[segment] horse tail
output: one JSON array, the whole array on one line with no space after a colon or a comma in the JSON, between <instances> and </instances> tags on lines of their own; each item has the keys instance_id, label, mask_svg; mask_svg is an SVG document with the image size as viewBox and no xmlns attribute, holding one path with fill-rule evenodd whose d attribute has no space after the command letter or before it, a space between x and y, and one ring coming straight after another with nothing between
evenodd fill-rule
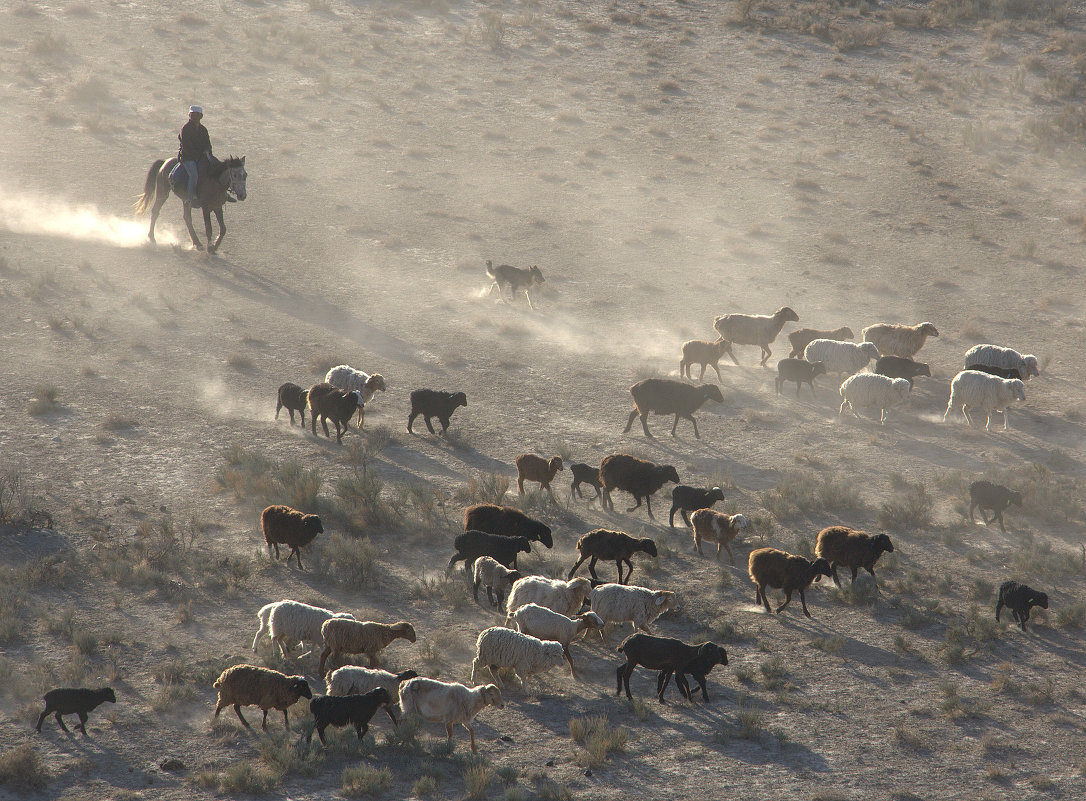
<instances>
[{"instance_id":1,"label":"horse tail","mask_svg":"<svg viewBox=\"0 0 1086 801\"><path fill-rule=\"evenodd\" d=\"M146 177L144 191L137 199L134 205L134 210L137 215L147 212L152 206L156 193L156 186L158 174L165 162L162 158L154 161L149 170Z\"/></svg>"}]
</instances>

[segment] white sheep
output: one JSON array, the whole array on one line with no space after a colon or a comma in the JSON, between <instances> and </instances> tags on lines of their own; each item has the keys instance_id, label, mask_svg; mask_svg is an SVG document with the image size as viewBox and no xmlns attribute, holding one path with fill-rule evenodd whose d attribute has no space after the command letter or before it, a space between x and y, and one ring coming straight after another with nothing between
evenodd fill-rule
<instances>
[{"instance_id":1,"label":"white sheep","mask_svg":"<svg viewBox=\"0 0 1086 801\"><path fill-rule=\"evenodd\" d=\"M592 591L591 581L583 576L565 581L557 579L551 580L536 575L519 579L514 583L507 601L507 617L504 625L509 625L511 616L519 607L529 603L534 603L569 617L576 615Z\"/></svg>"},{"instance_id":2,"label":"white sheep","mask_svg":"<svg viewBox=\"0 0 1086 801\"><path fill-rule=\"evenodd\" d=\"M897 324L877 324L864 328L861 333L864 340L875 344L881 354L912 358L923 346L928 336L938 337L939 333L931 322L923 322L912 326Z\"/></svg>"},{"instance_id":3,"label":"white sheep","mask_svg":"<svg viewBox=\"0 0 1086 801\"><path fill-rule=\"evenodd\" d=\"M492 705L499 709L504 708L504 702L499 688L495 684L479 685L471 688L459 683L452 683L426 678L414 678L403 683L399 690L400 709L403 716L416 715L428 721L444 723L450 742L453 736L453 725L461 724L469 731L472 753L476 752L474 733L471 721L485 706Z\"/></svg>"},{"instance_id":4,"label":"white sheep","mask_svg":"<svg viewBox=\"0 0 1086 801\"><path fill-rule=\"evenodd\" d=\"M803 358L809 362L821 361L825 364L826 372L843 373L851 375L864 368L872 359L877 360L880 356L878 348L871 342L854 343L825 339L816 339L807 345L803 353Z\"/></svg>"},{"instance_id":5,"label":"white sheep","mask_svg":"<svg viewBox=\"0 0 1086 801\"><path fill-rule=\"evenodd\" d=\"M473 598L478 602L478 590L481 585L486 587L487 596L492 606L501 607L504 602L505 593L515 581L521 578L519 571L507 568L492 557L482 556L475 560L472 570L473 574Z\"/></svg>"},{"instance_id":6,"label":"white sheep","mask_svg":"<svg viewBox=\"0 0 1086 801\"><path fill-rule=\"evenodd\" d=\"M298 642L304 643L323 644L321 628L324 622L332 618L355 619L352 613L338 613L331 610L291 600L286 599L265 605L258 612L260 626L254 638L252 648L256 653L259 640L262 635L267 634L273 642L277 644L283 657L287 656L291 644Z\"/></svg>"},{"instance_id":7,"label":"white sheep","mask_svg":"<svg viewBox=\"0 0 1086 801\"><path fill-rule=\"evenodd\" d=\"M487 666L499 687L502 686L495 669L504 667L513 669L521 683L522 689L527 693L527 681L532 675L561 665L565 659L564 647L559 642L547 641L501 626L493 626L479 633L476 644L476 655L473 661L470 681L474 682L477 671Z\"/></svg>"},{"instance_id":8,"label":"white sheep","mask_svg":"<svg viewBox=\"0 0 1086 801\"><path fill-rule=\"evenodd\" d=\"M858 419L858 408L874 407L881 410L880 424L884 424L889 408L902 402L908 397L911 387L909 380L902 378L894 379L874 373L861 373L849 377L842 383L839 390L843 399L839 411L840 416L847 405Z\"/></svg>"},{"instance_id":9,"label":"white sheep","mask_svg":"<svg viewBox=\"0 0 1086 801\"><path fill-rule=\"evenodd\" d=\"M385 380L381 374L375 373L371 375L346 365L339 365L332 368L327 372L324 381L342 390L360 392L363 404L369 404L376 391L386 391L387 387ZM358 411L359 427L361 427L364 413L361 405Z\"/></svg>"},{"instance_id":10,"label":"white sheep","mask_svg":"<svg viewBox=\"0 0 1086 801\"><path fill-rule=\"evenodd\" d=\"M338 668L328 673L326 680L327 695L339 695L364 694L378 688L386 689L392 697L396 697L401 683L418 675L412 669L396 674L383 670L351 665Z\"/></svg>"},{"instance_id":11,"label":"white sheep","mask_svg":"<svg viewBox=\"0 0 1086 801\"><path fill-rule=\"evenodd\" d=\"M569 665L571 676L575 677L574 667L568 647L572 640L592 629L602 629L604 624L598 615L590 611L573 618L568 617L536 604L532 603L522 606L513 613L512 620L519 631L542 640L558 642L562 645L564 656Z\"/></svg>"},{"instance_id":12,"label":"white sheep","mask_svg":"<svg viewBox=\"0 0 1086 801\"><path fill-rule=\"evenodd\" d=\"M972 407L985 411L987 416L985 430L989 430L990 420L992 411L1002 411L1004 416L1004 430L1007 430L1007 406L1015 400L1025 401L1024 381L1017 379L1005 379L974 370L963 370L954 377L951 384L951 394L944 417L944 423L952 409L961 408L968 423L974 425L968 409Z\"/></svg>"},{"instance_id":13,"label":"white sheep","mask_svg":"<svg viewBox=\"0 0 1086 801\"><path fill-rule=\"evenodd\" d=\"M640 629L651 635L648 625L666 610L678 608L676 593L669 591L656 591L641 587L616 584L604 584L593 589L590 598L591 609L606 623L620 623L628 621L634 625L635 630ZM601 628L601 640L605 637Z\"/></svg>"},{"instance_id":14,"label":"white sheep","mask_svg":"<svg viewBox=\"0 0 1086 801\"><path fill-rule=\"evenodd\" d=\"M1031 377L1040 375L1037 357L1029 354L1024 355L1013 349L990 344L980 344L969 349L965 355L965 368L976 364L1009 369L1017 369L1022 379L1027 381Z\"/></svg>"}]
</instances>

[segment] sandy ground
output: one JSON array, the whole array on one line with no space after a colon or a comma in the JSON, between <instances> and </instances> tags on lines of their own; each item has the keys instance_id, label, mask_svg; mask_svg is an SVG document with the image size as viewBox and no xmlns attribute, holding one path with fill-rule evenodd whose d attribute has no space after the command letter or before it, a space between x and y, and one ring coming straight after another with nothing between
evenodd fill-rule
<instances>
[{"instance_id":1,"label":"sandy ground","mask_svg":"<svg viewBox=\"0 0 1086 801\"><path fill-rule=\"evenodd\" d=\"M636 705L612 698L618 635L573 647L580 680L554 670L529 696L511 686L505 709L478 716L481 764L500 773L481 797L703 797L709 788L750 798L1077 798L1085 793L1082 668L1084 413L1080 368L1084 186L1082 144L1042 138L1038 124L1074 106L1081 7L1057 23L976 24L932 30L887 27L879 46L841 52L831 42L771 25L733 25L731 3L112 2L18 3L0 11L0 312L3 470L22 479L27 498L8 507L48 511L53 525L3 527L4 590L0 591L0 769L29 742L49 775L41 798L235 797L216 777L241 764L270 777L260 796L304 799L343 794L342 771L362 765L391 770L380 797L467 795L465 732L449 757L438 725L423 727L418 751L387 743L389 722L376 719L366 755L343 730L328 755L296 749L273 712L270 735L248 734L228 714L212 723L217 670L246 660L303 673L320 688L315 657L284 661L249 649L259 606L286 596L416 625L420 640L387 649L386 666L467 681L476 634L501 618L441 574L471 488L528 450L592 463L620 451L676 466L683 483L725 486L729 507L756 520L733 566L696 555L686 532L666 527L669 488L655 496L656 519L568 499L568 471L555 481L560 507L527 501L555 530L555 549L523 559L528 571L563 575L580 534L602 525L657 539L660 558L635 562L634 583L678 591L683 606L657 623L660 634L725 644L732 662L710 676L711 703L651 700L652 675L635 673ZM886 423L837 416L835 381L820 377L818 395L773 392L774 369L757 367L756 347L736 346L740 366L722 365L724 402L700 410L700 441L685 422L671 439L668 418L649 419L656 439L622 432L635 379L677 375L680 343L713 336L713 316L792 306L806 327L933 321L941 333L918 354L933 371ZM190 250L176 198L163 209L156 247L129 209L152 161L172 155L188 104L201 102L217 155L246 155L248 199L226 207L227 235L215 257ZM744 561L753 545L801 549L831 523L889 532L897 547L879 572L879 602L819 586L808 593L812 621L791 606L779 617L756 608ZM230 447L320 472L318 507L330 521L302 571L270 560L260 546L260 492L222 488ZM1002 432L940 419L964 350L983 341L1037 354L1044 368ZM389 384L342 446L273 418L276 387L287 380L307 386L340 361L385 375ZM385 434L389 444L370 461L400 522L350 526L337 514L337 484L353 475L350 454ZM111 683L119 703L92 713L88 739L33 727L45 688ZM984 473L1035 491L1000 531L963 521L964 485ZM1028 634L992 620L993 587L1011 577L1049 591L1052 607ZM422 386L467 392L447 439L405 431L409 391ZM543 269L535 310L486 296L485 259ZM625 747L596 762L570 736L571 719L603 715L629 735ZM332 567L334 535L369 538L376 561L366 580L344 580ZM880 525L880 507L919 483L934 502L929 525ZM802 476L856 488L848 497L790 511L773 499ZM446 500L428 525L404 498L409 486ZM56 390L54 409L31 409L42 387ZM311 718L301 705L292 710L295 737ZM0 797L26 797L14 779L5 779ZM179 538L159 551L164 520ZM773 347L783 357L790 323Z\"/></svg>"}]
</instances>

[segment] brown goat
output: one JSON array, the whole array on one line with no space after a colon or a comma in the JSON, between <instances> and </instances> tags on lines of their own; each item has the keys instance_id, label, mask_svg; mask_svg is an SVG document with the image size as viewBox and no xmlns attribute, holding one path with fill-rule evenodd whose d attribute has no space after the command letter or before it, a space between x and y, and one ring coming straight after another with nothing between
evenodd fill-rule
<instances>
[{"instance_id":1,"label":"brown goat","mask_svg":"<svg viewBox=\"0 0 1086 801\"><path fill-rule=\"evenodd\" d=\"M550 485L557 472L563 470L563 459L559 456L555 456L548 460L534 454L525 453L517 457L515 461L518 472L518 489L520 494L524 494L524 481L531 481L540 483L542 488L547 490L552 500L557 503Z\"/></svg>"}]
</instances>

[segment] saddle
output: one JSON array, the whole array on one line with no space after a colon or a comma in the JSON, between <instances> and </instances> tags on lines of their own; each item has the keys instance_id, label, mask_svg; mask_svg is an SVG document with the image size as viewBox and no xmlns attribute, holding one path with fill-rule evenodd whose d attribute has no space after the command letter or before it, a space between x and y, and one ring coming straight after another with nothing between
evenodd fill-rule
<instances>
[{"instance_id":1,"label":"saddle","mask_svg":"<svg viewBox=\"0 0 1086 801\"><path fill-rule=\"evenodd\" d=\"M199 198L205 185L208 180L217 179L223 172L224 164L217 159L209 160L205 155L196 161L198 174L193 207L199 208ZM169 174L168 178L172 189L184 199L187 198L187 188L188 174L182 162L179 161Z\"/></svg>"}]
</instances>

